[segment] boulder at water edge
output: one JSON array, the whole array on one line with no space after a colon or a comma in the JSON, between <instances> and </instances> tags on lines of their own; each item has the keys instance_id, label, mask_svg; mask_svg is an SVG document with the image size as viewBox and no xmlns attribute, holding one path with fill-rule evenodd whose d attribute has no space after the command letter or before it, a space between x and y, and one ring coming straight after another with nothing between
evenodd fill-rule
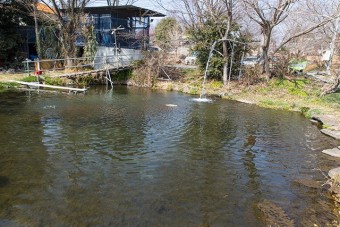
<instances>
[{"instance_id":1,"label":"boulder at water edge","mask_svg":"<svg viewBox=\"0 0 340 227\"><path fill-rule=\"evenodd\" d=\"M322 153L324 153L330 155L334 157L339 157L340 159L340 149L338 148L334 148L332 149L327 149L322 151Z\"/></svg>"},{"instance_id":2,"label":"boulder at water edge","mask_svg":"<svg viewBox=\"0 0 340 227\"><path fill-rule=\"evenodd\" d=\"M331 130L327 129L321 129L321 132L336 139L340 140L340 131Z\"/></svg>"},{"instance_id":3,"label":"boulder at water edge","mask_svg":"<svg viewBox=\"0 0 340 227\"><path fill-rule=\"evenodd\" d=\"M340 177L340 167L336 167L338 168L331 169L328 173L329 177L333 179L338 178Z\"/></svg>"}]
</instances>

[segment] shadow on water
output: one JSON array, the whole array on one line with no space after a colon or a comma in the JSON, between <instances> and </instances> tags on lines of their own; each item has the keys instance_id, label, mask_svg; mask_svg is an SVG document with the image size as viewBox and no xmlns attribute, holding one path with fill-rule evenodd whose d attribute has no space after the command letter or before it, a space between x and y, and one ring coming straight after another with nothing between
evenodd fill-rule
<instances>
[{"instance_id":1,"label":"shadow on water","mask_svg":"<svg viewBox=\"0 0 340 227\"><path fill-rule=\"evenodd\" d=\"M7 177L1 176L0 177L0 188L3 187L5 187L8 183L9 185L9 179Z\"/></svg>"}]
</instances>

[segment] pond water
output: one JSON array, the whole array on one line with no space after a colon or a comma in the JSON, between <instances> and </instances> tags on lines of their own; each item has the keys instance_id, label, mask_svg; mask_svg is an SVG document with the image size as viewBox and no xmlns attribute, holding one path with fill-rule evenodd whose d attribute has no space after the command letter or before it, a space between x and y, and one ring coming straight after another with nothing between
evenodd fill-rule
<instances>
[{"instance_id":1,"label":"pond water","mask_svg":"<svg viewBox=\"0 0 340 227\"><path fill-rule=\"evenodd\" d=\"M321 153L323 149L340 145L337 141L322 135L316 127L298 113L266 109L246 104L218 99L212 103L194 102L191 97L184 94L123 87L110 90L94 88L84 95L21 93L5 93L0 95L0 226L72 226L239 226L255 226L264 225L266 220L257 204L262 201L269 201L282 209L296 225L325 224L334 220L334 204L321 189L301 182L317 182L321 185L326 180L322 173L338 165L338 161Z\"/></svg>"}]
</instances>

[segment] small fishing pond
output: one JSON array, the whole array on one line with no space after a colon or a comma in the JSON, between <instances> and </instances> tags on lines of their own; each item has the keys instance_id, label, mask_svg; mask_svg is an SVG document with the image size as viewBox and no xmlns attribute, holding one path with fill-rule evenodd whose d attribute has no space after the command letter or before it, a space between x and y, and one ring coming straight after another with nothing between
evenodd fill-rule
<instances>
[{"instance_id":1,"label":"small fishing pond","mask_svg":"<svg viewBox=\"0 0 340 227\"><path fill-rule=\"evenodd\" d=\"M337 141L321 134L318 129L298 113L266 109L252 105L218 99L211 103L194 102L191 96L179 93L156 91L145 89L118 87L111 90L99 87L92 88L84 95L76 95L18 92L3 93L0 97L0 226L260 226L265 224L266 218L259 206L263 201L272 204L298 226L318 223L322 226L334 220L334 203L319 186L326 180L324 173L340 164L337 160L321 153L323 149L340 145Z\"/></svg>"}]
</instances>

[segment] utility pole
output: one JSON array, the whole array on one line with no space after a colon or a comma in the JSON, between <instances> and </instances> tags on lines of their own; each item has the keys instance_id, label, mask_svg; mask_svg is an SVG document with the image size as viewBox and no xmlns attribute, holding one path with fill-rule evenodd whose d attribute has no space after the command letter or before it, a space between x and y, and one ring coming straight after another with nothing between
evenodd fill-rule
<instances>
[{"instance_id":1,"label":"utility pole","mask_svg":"<svg viewBox=\"0 0 340 227\"><path fill-rule=\"evenodd\" d=\"M329 61L327 65L326 72L329 76L330 74L330 72L333 58L335 46L337 38L337 36L339 32L339 22L340 16L338 16L335 23L335 30L333 36L332 41L330 45L330 52Z\"/></svg>"},{"instance_id":2,"label":"utility pole","mask_svg":"<svg viewBox=\"0 0 340 227\"><path fill-rule=\"evenodd\" d=\"M42 58L42 52L40 38L39 30L39 26L37 16L37 5L39 0L33 0L33 7L34 15L35 29L36 43L36 47L38 58Z\"/></svg>"}]
</instances>

